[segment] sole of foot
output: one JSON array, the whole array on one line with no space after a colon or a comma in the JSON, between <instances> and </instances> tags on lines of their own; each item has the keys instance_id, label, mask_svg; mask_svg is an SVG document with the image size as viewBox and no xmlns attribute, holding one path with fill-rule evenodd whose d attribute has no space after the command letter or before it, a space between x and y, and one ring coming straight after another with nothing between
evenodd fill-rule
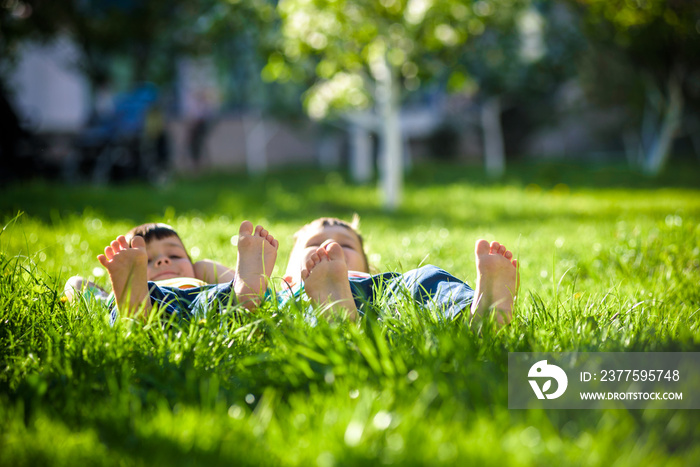
<instances>
[{"instance_id":1,"label":"sole of foot","mask_svg":"<svg viewBox=\"0 0 700 467\"><path fill-rule=\"evenodd\" d=\"M502 326L511 322L514 303L519 286L519 276L517 260L513 258L513 254L503 245L495 241L490 243L485 240L477 240L475 247L477 278L474 301L471 308L472 320L477 322L483 320L491 313L495 313L496 322Z\"/></svg>"},{"instance_id":2,"label":"sole of foot","mask_svg":"<svg viewBox=\"0 0 700 467\"><path fill-rule=\"evenodd\" d=\"M279 243L268 231L259 225L254 228L250 221L243 221L240 226L237 245L238 253L236 271L235 292L240 303L244 303L247 309L253 309L258 306L261 298L267 288L268 279L275 265Z\"/></svg>"},{"instance_id":3,"label":"sole of foot","mask_svg":"<svg viewBox=\"0 0 700 467\"><path fill-rule=\"evenodd\" d=\"M118 309L129 316L133 316L143 307L145 316L150 308L150 301L148 300L147 269L148 257L145 240L139 236L134 237L130 245L124 236L119 236L106 247L104 254L98 256L98 261L107 269Z\"/></svg>"},{"instance_id":4,"label":"sole of foot","mask_svg":"<svg viewBox=\"0 0 700 467\"><path fill-rule=\"evenodd\" d=\"M306 293L317 306L328 306L334 317L344 316L353 321L357 319L358 313L350 287L348 279L348 269L343 250L340 244L330 241L320 246L307 262L301 274Z\"/></svg>"}]
</instances>

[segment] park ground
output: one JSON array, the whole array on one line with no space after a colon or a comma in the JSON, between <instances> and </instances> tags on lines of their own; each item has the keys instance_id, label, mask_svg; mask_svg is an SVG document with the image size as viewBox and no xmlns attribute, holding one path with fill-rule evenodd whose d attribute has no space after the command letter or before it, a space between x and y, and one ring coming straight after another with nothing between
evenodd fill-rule
<instances>
[{"instance_id":1,"label":"park ground","mask_svg":"<svg viewBox=\"0 0 700 467\"><path fill-rule=\"evenodd\" d=\"M490 465L699 465L700 459L698 412L691 410L508 410L508 352L603 352L700 351L700 168L695 160L672 165L659 179L650 179L616 166L516 165L499 182L487 183L480 167L422 166L407 178L404 203L396 212L385 212L376 186L353 186L344 173L292 169L251 179L241 174L213 174L178 180L158 188L133 183L110 187L68 186L38 181L1 188L0 202L3 230L0 236L0 465L8 465L338 465L452 465L466 463ZM470 331L463 318L449 323L406 304L354 324L310 324L297 310L269 306L256 313L171 324L165 331L158 322L109 325L104 309L94 302L66 303L61 294L68 276L81 273L106 286L109 281L95 258L109 241L139 222L163 221L175 226L194 259L210 258L235 265L237 225L245 219L266 225L281 242L275 277L282 276L295 229L317 216L328 215L349 219L358 212L370 262L377 271L413 269L421 264L436 264L474 284L473 244L478 237L505 243L519 259L522 282L513 324L499 331L487 327L480 333Z\"/></svg>"}]
</instances>

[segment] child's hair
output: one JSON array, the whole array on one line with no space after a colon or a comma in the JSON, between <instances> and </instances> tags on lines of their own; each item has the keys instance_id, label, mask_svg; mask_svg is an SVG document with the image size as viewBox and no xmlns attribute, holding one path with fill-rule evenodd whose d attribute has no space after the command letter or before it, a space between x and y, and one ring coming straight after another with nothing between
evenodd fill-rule
<instances>
[{"instance_id":1,"label":"child's hair","mask_svg":"<svg viewBox=\"0 0 700 467\"><path fill-rule=\"evenodd\" d=\"M160 240L172 237L176 237L184 247L184 243L174 229L169 225L162 223L146 223L133 228L125 236L128 242L130 243L134 236L139 236L143 237L146 244L153 240ZM190 262L193 262L186 248L184 249Z\"/></svg>"},{"instance_id":2,"label":"child's hair","mask_svg":"<svg viewBox=\"0 0 700 467\"><path fill-rule=\"evenodd\" d=\"M308 230L339 226L348 229L356 235L359 241L362 251L362 255L365 263L366 271L370 270L368 259L365 251L363 238L359 231L359 224L360 220L359 215L355 213L351 222L349 223L338 218L328 217L322 217L314 220L305 225L294 234L294 249L297 243Z\"/></svg>"},{"instance_id":3,"label":"child's hair","mask_svg":"<svg viewBox=\"0 0 700 467\"><path fill-rule=\"evenodd\" d=\"M147 245L151 240L161 240L166 238L175 237L181 240L176 231L169 225L162 223L146 223L133 228L125 236L129 243L134 236L142 236Z\"/></svg>"}]
</instances>

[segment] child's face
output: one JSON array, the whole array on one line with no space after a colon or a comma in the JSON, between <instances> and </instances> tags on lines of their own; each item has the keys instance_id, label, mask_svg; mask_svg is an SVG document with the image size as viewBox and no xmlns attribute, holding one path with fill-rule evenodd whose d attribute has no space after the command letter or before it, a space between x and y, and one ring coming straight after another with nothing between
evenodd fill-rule
<instances>
[{"instance_id":1,"label":"child's face","mask_svg":"<svg viewBox=\"0 0 700 467\"><path fill-rule=\"evenodd\" d=\"M146 248L148 256L147 277L149 281L155 281L169 279L179 277L195 277L194 269L191 261L188 256L183 244L178 237L173 236L160 239L153 239L147 243Z\"/></svg>"},{"instance_id":2,"label":"child's face","mask_svg":"<svg viewBox=\"0 0 700 467\"><path fill-rule=\"evenodd\" d=\"M297 240L287 269L287 273L292 275L293 281L298 281L301 270L306 263L318 248L323 244L330 241L335 241L342 247L348 268L351 271L369 272L361 242L358 236L351 230L342 226L327 226L311 230Z\"/></svg>"}]
</instances>

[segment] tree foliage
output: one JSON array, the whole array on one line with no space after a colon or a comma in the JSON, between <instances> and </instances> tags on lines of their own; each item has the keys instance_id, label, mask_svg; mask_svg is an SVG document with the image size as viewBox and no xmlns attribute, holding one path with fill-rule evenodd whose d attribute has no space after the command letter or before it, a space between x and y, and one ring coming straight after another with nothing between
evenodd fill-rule
<instances>
[{"instance_id":1,"label":"tree foliage","mask_svg":"<svg viewBox=\"0 0 700 467\"><path fill-rule=\"evenodd\" d=\"M557 2L539 2L519 1L506 11L483 10L490 18L488 28L464 48L459 61L464 73L477 83L478 90L487 95L531 95L539 98L549 93L559 83L575 74L575 57L582 44L581 38L568 11ZM460 84L453 79L452 84Z\"/></svg>"},{"instance_id":2,"label":"tree foliage","mask_svg":"<svg viewBox=\"0 0 700 467\"><path fill-rule=\"evenodd\" d=\"M690 0L649 0L641 1L619 0L577 0L584 8L587 36L594 45L599 45L613 51L629 65L653 80L659 87L665 87L670 74L679 73L685 78L695 77L700 69L700 3Z\"/></svg>"},{"instance_id":3,"label":"tree foliage","mask_svg":"<svg viewBox=\"0 0 700 467\"><path fill-rule=\"evenodd\" d=\"M587 73L593 86L593 96L599 96L598 102L622 104L630 110L630 123L639 128L639 163L645 171L656 175L668 158L674 136L680 130L689 108L697 107L700 100L700 2L690 0L576 0L584 15L586 34L592 46Z\"/></svg>"},{"instance_id":4,"label":"tree foliage","mask_svg":"<svg viewBox=\"0 0 700 467\"><path fill-rule=\"evenodd\" d=\"M312 83L306 101L309 112L314 117L324 117L335 108L342 107L366 108L373 104L377 79L387 72L396 73L396 77L407 90L416 90L422 82L433 76L443 74L444 67L455 59L459 47L484 29L483 16L475 12L480 2L449 0L440 2L429 0L384 0L380 2L340 0L283 0L278 4L282 25L282 37L279 50L271 56L263 76L269 80L308 80Z\"/></svg>"},{"instance_id":5,"label":"tree foliage","mask_svg":"<svg viewBox=\"0 0 700 467\"><path fill-rule=\"evenodd\" d=\"M60 34L65 34L78 44L83 53L82 68L93 81L106 74L110 62L117 58L129 60L136 81L147 80L163 83L172 81L175 69L175 60L178 55L208 53L221 37L235 37L252 25L264 9L256 6L263 1L224 2L217 0L199 0L195 2L184 0L151 0L147 1L125 0L67 0L59 2L47 0L19 0L5 3L0 22L3 32L1 46L8 57L16 53L18 44L27 39L49 40Z\"/></svg>"}]
</instances>

